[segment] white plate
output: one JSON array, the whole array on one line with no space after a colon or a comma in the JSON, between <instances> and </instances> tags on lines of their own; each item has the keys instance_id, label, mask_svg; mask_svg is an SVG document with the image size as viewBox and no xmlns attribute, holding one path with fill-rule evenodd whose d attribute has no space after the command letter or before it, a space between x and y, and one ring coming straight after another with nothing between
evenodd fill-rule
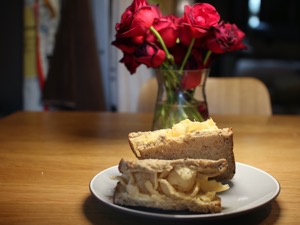
<instances>
[{"instance_id":1,"label":"white plate","mask_svg":"<svg viewBox=\"0 0 300 225\"><path fill-rule=\"evenodd\" d=\"M227 191L218 194L222 199L222 212L214 214L200 214L181 212L157 210L139 209L128 208L126 207L113 204L112 198L117 181L111 178L120 175L117 166L112 167L105 170L96 175L90 182L90 189L93 195L94 195L101 201L109 206L122 211L133 214L160 218L175 219L210 219L237 215L259 207L270 202L277 197L280 191L280 185L274 177L264 171L248 165L240 163L236 163L236 173L230 184L231 188Z\"/></svg>"}]
</instances>

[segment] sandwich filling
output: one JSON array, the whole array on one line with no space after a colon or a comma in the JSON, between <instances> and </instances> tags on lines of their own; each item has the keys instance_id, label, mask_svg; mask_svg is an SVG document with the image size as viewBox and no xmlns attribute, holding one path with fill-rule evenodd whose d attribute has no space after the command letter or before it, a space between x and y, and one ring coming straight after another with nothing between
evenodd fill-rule
<instances>
[{"instance_id":1,"label":"sandwich filling","mask_svg":"<svg viewBox=\"0 0 300 225\"><path fill-rule=\"evenodd\" d=\"M164 129L158 130L151 132L140 132L138 136L134 137L135 142L138 146L140 144L145 145L153 143L156 143L157 141L161 141L161 139L164 139L180 137L190 134L196 131L210 130L210 131L219 129L215 123L212 119L209 119L203 122L192 121L188 119L186 119L174 125L172 128L168 129Z\"/></svg>"},{"instance_id":2,"label":"sandwich filling","mask_svg":"<svg viewBox=\"0 0 300 225\"><path fill-rule=\"evenodd\" d=\"M217 199L216 193L224 191L229 189L229 185L218 182L214 180L209 180L207 176L198 172L196 166L184 166L176 166L168 170L160 172L154 172L126 171L119 178L120 184L122 188L131 199L144 199L145 201L149 198L163 199L167 197L173 199L193 200L198 203L205 202L210 202Z\"/></svg>"}]
</instances>

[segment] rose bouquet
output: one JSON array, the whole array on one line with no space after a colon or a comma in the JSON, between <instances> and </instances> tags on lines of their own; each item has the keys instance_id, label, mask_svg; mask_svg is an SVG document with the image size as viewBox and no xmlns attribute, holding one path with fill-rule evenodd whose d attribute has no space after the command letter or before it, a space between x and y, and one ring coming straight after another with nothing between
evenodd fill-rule
<instances>
[{"instance_id":1,"label":"rose bouquet","mask_svg":"<svg viewBox=\"0 0 300 225\"><path fill-rule=\"evenodd\" d=\"M163 80L167 95L166 104L171 105L178 104L178 92L187 97L185 104L195 102L194 96L195 88L201 83L201 74L197 75L183 71L199 70L212 67L211 66L215 57L220 54L237 50L246 48L242 41L245 35L235 24L227 23L220 19L220 15L212 5L205 3L197 3L192 6L185 5L182 17L177 17L173 15L163 16L158 5L151 5L145 0L133 0L132 4L128 7L122 15L120 22L116 24L116 39L111 43L121 50L124 54L120 62L124 64L131 74L134 74L139 66L143 64L148 67L164 71ZM202 120L201 114L195 112L188 115L183 115L179 120L189 117L198 120ZM165 107L161 107L160 114L170 116ZM166 124L164 127L171 126Z\"/></svg>"}]
</instances>

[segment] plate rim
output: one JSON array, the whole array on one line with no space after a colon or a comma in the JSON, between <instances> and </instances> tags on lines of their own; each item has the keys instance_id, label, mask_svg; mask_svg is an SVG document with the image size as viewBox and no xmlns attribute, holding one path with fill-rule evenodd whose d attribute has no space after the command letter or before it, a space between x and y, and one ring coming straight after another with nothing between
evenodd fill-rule
<instances>
[{"instance_id":1,"label":"plate rim","mask_svg":"<svg viewBox=\"0 0 300 225\"><path fill-rule=\"evenodd\" d=\"M93 188L93 184L98 177L106 173L111 170L116 170L118 173L118 165L112 166L101 171L94 176L90 182L89 185L90 192L100 201L106 205L116 210L140 216L146 216L154 218L171 219L201 219L205 220L231 217L234 216L246 213L253 210L263 206L269 203L275 199L280 194L281 188L280 184L276 178L270 174L263 170L253 166L244 163L236 162L236 167L240 166L247 167L253 170L255 170L269 177L274 183L276 187L274 194L262 203L257 205L254 207L247 208L234 211L228 212L223 212L211 214L187 214L189 215L181 214L172 214L162 213L150 212L142 210L129 208L125 206L116 205L111 201L110 203L97 194Z\"/></svg>"}]
</instances>

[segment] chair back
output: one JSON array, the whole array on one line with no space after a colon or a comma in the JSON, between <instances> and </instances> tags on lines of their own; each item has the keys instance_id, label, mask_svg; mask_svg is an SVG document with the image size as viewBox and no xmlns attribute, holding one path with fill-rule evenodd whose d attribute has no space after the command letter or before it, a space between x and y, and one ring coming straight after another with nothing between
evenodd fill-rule
<instances>
[{"instance_id":1,"label":"chair back","mask_svg":"<svg viewBox=\"0 0 300 225\"><path fill-rule=\"evenodd\" d=\"M252 115L258 114L263 115L271 115L272 113L270 94L265 84L257 78L249 77L208 77L206 84L206 94L209 112L210 115L218 115L222 114L235 115L239 114ZM138 103L137 110L140 112L154 112L157 91L158 85L155 77L151 77L141 88L139 97L138 98ZM195 94L197 95L197 90Z\"/></svg>"},{"instance_id":2,"label":"chair back","mask_svg":"<svg viewBox=\"0 0 300 225\"><path fill-rule=\"evenodd\" d=\"M140 92L138 98L137 111L140 112L154 112L156 100L156 98L158 90L158 86L156 77L150 77L141 87Z\"/></svg>"},{"instance_id":3,"label":"chair back","mask_svg":"<svg viewBox=\"0 0 300 225\"><path fill-rule=\"evenodd\" d=\"M266 115L272 115L271 101L269 92L266 86L263 82L256 78L250 77L211 77L207 80L206 89L206 93L209 111L210 114L222 114L235 115L239 114Z\"/></svg>"}]
</instances>

